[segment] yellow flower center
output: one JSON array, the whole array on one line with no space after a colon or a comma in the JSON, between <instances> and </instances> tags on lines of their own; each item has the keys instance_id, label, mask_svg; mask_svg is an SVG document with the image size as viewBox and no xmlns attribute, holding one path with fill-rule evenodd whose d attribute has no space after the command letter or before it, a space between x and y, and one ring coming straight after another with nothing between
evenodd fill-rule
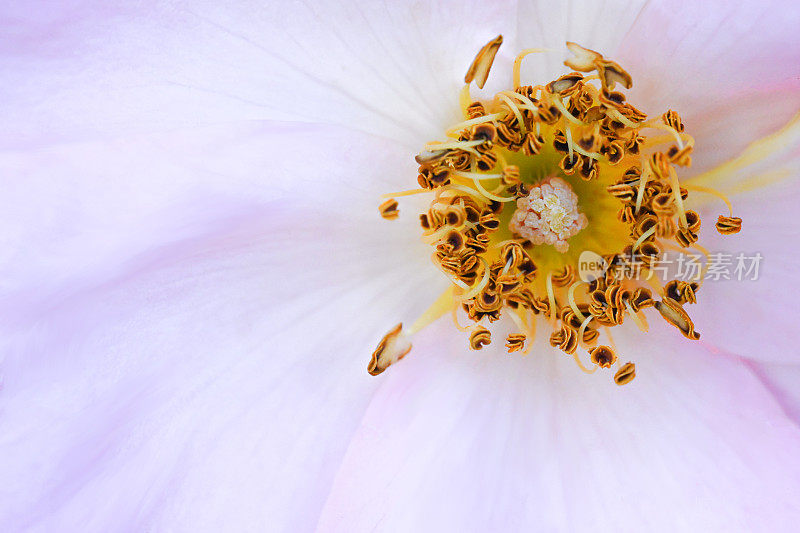
<instances>
[{"instance_id":1,"label":"yellow flower center","mask_svg":"<svg viewBox=\"0 0 800 533\"><path fill-rule=\"evenodd\" d=\"M503 37L495 38L480 50L467 74L460 100L465 119L445 132L451 139L428 143L418 156L420 189L394 194L379 207L385 219L398 217L396 195L432 193L430 208L420 216L424 240L433 247L433 261L452 282L452 286L406 333L398 325L383 339L370 364L370 373L380 372L407 352L407 343L398 343L450 309L457 329L470 331L468 345L477 351L492 341L487 325L507 314L519 329L505 340L509 352L529 350L537 319L547 321L551 345L574 357L579 366L587 372L616 365L615 383L626 384L635 376L634 365L619 361L609 329L629 319L645 332L648 328L643 311L651 307L690 339L700 338L682 305L695 302L702 280L671 280L663 285L652 273L665 249L692 249L708 255L697 243L700 217L684 205L689 191L679 183L676 167L689 167L694 144L677 113L671 110L650 121L616 87L631 88L633 79L620 65L576 44L566 43L575 56L564 63L574 70L545 85L521 85L520 68L524 56L541 50L523 50L514 63L514 87L487 100L473 100L469 83L483 87ZM577 279L584 251L601 258L606 269L590 279ZM736 233L742 222L731 214L718 220L717 228L722 234ZM470 328L460 327L457 313L463 312L474 325ZM582 361L577 348L589 355L589 367ZM598 344L602 334L610 346ZM405 351L386 349L397 344Z\"/></svg>"}]
</instances>

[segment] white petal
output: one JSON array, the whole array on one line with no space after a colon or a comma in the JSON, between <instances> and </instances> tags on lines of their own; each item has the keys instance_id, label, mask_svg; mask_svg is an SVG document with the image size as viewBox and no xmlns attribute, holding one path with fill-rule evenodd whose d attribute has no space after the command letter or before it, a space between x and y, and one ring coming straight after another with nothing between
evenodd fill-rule
<instances>
[{"instance_id":1,"label":"white petal","mask_svg":"<svg viewBox=\"0 0 800 533\"><path fill-rule=\"evenodd\" d=\"M774 395L786 412L795 422L800 423L800 367L796 364L789 364L753 363L752 367L754 371L765 383L772 390Z\"/></svg>"},{"instance_id":2,"label":"white petal","mask_svg":"<svg viewBox=\"0 0 800 533\"><path fill-rule=\"evenodd\" d=\"M385 238L362 242L359 226L346 218L299 219L264 211L200 239L189 239L163 246L115 269L113 278L86 279L84 287L71 285L36 302L28 293L3 299L3 344L0 434L0 521L5 529L108 531L124 527L134 530L253 531L277 527L305 531L313 526L346 445L377 382L365 372L370 353L383 333L397 321L410 318L424 307L436 281L428 283L413 261L398 264Z\"/></svg>"},{"instance_id":3,"label":"white petal","mask_svg":"<svg viewBox=\"0 0 800 533\"><path fill-rule=\"evenodd\" d=\"M72 5L25 6L7 16L15 18L16 27L2 57L7 82L1 102L5 126L0 142L5 145L38 145L58 139L80 139L242 119L329 121L405 141L416 146L441 133L444 126L458 118L457 92L473 56L486 41L512 27L516 12L513 0L492 3L455 1L439 5L328 1L309 3L220 2L201 0L197 1L145 2L122 6L93 1Z\"/></svg>"},{"instance_id":4,"label":"white petal","mask_svg":"<svg viewBox=\"0 0 800 533\"><path fill-rule=\"evenodd\" d=\"M782 529L800 516L796 498L800 469L794 451L800 443L800 430L788 421L768 391L738 360L713 354L673 332L619 340L621 359L637 361L637 379L621 389L612 383L609 370L586 376L562 353L547 349L525 356L465 351L466 339L451 339L444 324L421 335L413 352L387 378L370 405L340 469L319 526L324 531L415 530L459 531L518 530L638 531Z\"/></svg>"},{"instance_id":5,"label":"white petal","mask_svg":"<svg viewBox=\"0 0 800 533\"><path fill-rule=\"evenodd\" d=\"M414 196L401 202L402 219L389 223L378 216L380 193L412 187L417 168L408 150L390 142L340 127L277 123L243 123L104 141L60 145L45 149L0 154L0 171L6 183L0 204L3 285L7 291L36 286L38 291L102 275L147 250L218 231L223 226L234 227L260 213L271 213L277 218L300 215L303 210L310 219L350 220L368 234L378 224L383 242L414 247L421 258L429 253L420 242Z\"/></svg>"},{"instance_id":6,"label":"white petal","mask_svg":"<svg viewBox=\"0 0 800 533\"><path fill-rule=\"evenodd\" d=\"M520 1L517 28L517 48L549 48L547 53L530 55L525 58L521 72L523 84L544 84L570 71L562 62L571 56L565 45L566 41L572 41L614 59L621 43L637 19L646 2L642 0L634 0L627 2L596 2L592 1L550 2L531 0Z\"/></svg>"},{"instance_id":7,"label":"white petal","mask_svg":"<svg viewBox=\"0 0 800 533\"><path fill-rule=\"evenodd\" d=\"M694 170L702 170L733 157L749 143L785 124L800 109L800 80L797 66L800 62L800 35L796 30L800 14L800 5L779 0L753 3L697 2L677 6L671 2L649 2L621 45L616 59L633 75L634 83L629 100L655 117L670 108L680 113L690 134L694 135L698 144L692 159Z\"/></svg>"},{"instance_id":8,"label":"white petal","mask_svg":"<svg viewBox=\"0 0 800 533\"><path fill-rule=\"evenodd\" d=\"M724 205L706 206L702 212L705 227L700 240L715 256L719 269L704 282L698 294L698 304L687 308L704 340L731 352L753 359L769 362L800 363L800 334L796 326L797 300L800 288L796 270L800 257L796 227L790 221L797 217L797 206L800 201L800 182L795 180L733 198L735 215L743 219L742 230L736 234L721 237L714 229L717 214L728 214ZM740 270L738 257L741 253L743 266Z\"/></svg>"}]
</instances>

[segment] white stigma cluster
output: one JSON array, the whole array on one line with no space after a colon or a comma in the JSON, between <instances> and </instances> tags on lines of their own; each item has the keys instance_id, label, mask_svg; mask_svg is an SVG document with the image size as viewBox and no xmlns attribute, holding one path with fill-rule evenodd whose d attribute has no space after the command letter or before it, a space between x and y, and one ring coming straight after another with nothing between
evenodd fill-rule
<instances>
[{"instance_id":1,"label":"white stigma cluster","mask_svg":"<svg viewBox=\"0 0 800 533\"><path fill-rule=\"evenodd\" d=\"M586 216L578 211L578 198L569 185L563 179L552 177L531 188L528 197L517 199L517 208L509 224L509 229L536 245L545 244L553 245L558 252L563 253L567 251L570 245L565 241L586 227L588 223Z\"/></svg>"}]
</instances>

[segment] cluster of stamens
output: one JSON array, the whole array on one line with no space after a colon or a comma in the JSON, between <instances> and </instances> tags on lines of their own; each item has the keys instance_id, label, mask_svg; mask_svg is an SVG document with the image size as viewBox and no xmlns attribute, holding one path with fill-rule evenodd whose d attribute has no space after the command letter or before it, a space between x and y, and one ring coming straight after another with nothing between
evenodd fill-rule
<instances>
[{"instance_id":1,"label":"cluster of stamens","mask_svg":"<svg viewBox=\"0 0 800 533\"><path fill-rule=\"evenodd\" d=\"M482 88L501 38L486 44L470 69L462 97L465 120L447 131L452 140L430 144L417 156L419 192L433 192L431 206L420 218L425 240L434 247L433 261L453 283L451 310L458 328L457 312L460 308L475 325L471 330L469 347L478 350L491 342L491 334L482 324L498 320L504 310L519 328L505 340L509 352L529 350L537 315L551 324L550 344L573 357L584 371L617 366L614 379L619 385L631 381L636 372L633 363L620 364L608 329L630 318L641 330L648 330L643 311L651 307L690 339L700 338L682 305L695 302L700 282L673 280L662 286L651 274L665 248L704 250L697 245L700 217L684 207L689 191L679 183L675 167L690 166L694 140L686 134L680 116L671 110L653 120L627 102L624 94L614 90L618 84L630 89L632 78L616 63L593 51L568 43L575 57L564 62L573 71L546 85L524 86L518 82L521 58L537 50L525 50L515 61L514 90L499 92L492 100L472 101L468 84L474 80ZM571 247L586 248L592 245L580 240L590 222L581 209L598 202L601 195L614 206L593 216L593 225L612 218L619 229L613 250L603 250L604 272L592 279L578 279L576 261L564 255ZM735 233L741 226L741 219L721 216L716 227L722 234ZM543 175L529 176L517 161L542 161ZM393 200L382 203L381 211L387 219L397 217L397 203ZM579 346L588 351L592 368L587 368L577 355ZM581 198L572 189L582 182L591 195ZM536 256L549 257L548 268L540 268ZM640 264L646 276L631 272L630 264ZM372 362L394 355L376 351ZM603 331L611 346L597 344ZM647 128L660 134L652 138L642 134Z\"/></svg>"}]
</instances>

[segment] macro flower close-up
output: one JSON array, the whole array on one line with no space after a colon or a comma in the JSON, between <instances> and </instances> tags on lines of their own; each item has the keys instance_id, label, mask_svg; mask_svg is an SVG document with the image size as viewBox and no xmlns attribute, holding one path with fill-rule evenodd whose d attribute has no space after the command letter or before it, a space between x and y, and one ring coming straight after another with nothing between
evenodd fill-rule
<instances>
[{"instance_id":1,"label":"macro flower close-up","mask_svg":"<svg viewBox=\"0 0 800 533\"><path fill-rule=\"evenodd\" d=\"M34 2L0 6L2 82L0 312L0 531L454 531L794 531L800 516L800 337L796 323L800 253L800 5L791 2L575 1L304 2L175 0Z\"/></svg>"}]
</instances>

